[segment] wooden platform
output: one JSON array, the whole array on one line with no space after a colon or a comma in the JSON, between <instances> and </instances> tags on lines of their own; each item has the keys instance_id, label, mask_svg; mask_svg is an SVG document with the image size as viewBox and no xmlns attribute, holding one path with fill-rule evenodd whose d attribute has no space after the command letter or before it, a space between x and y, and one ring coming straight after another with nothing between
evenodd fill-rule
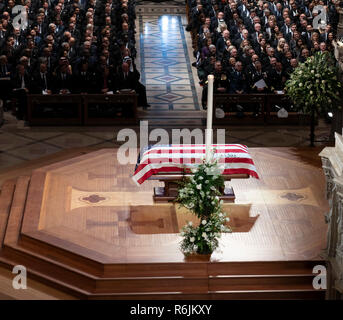
<instances>
[{"instance_id":1,"label":"wooden platform","mask_svg":"<svg viewBox=\"0 0 343 320\"><path fill-rule=\"evenodd\" d=\"M105 299L193 299L245 299L324 298L324 292L312 289L312 267L323 262L319 255L325 246L326 230L324 215L328 210L325 194L324 178L319 161L312 149L272 148L251 148L250 151L261 179L234 180L230 182L236 193L236 203L224 205L231 219L229 223L234 233L224 235L220 241L220 249L208 257L185 258L179 249L180 238L177 231L189 220L195 220L189 213L173 204L153 204L153 188L161 185L155 181L148 181L138 188L129 177L133 172L134 165L118 165L116 158L116 150L105 149L53 164L34 170L31 175L8 180L2 186L0 201L0 260L2 265L10 267L19 263L27 266L31 278L67 292L79 298Z\"/></svg>"}]
</instances>

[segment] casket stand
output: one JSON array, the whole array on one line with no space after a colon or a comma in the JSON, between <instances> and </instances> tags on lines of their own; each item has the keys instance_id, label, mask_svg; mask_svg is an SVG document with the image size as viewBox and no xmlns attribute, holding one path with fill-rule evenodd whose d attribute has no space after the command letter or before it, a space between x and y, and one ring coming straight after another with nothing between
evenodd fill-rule
<instances>
[{"instance_id":1,"label":"casket stand","mask_svg":"<svg viewBox=\"0 0 343 320\"><path fill-rule=\"evenodd\" d=\"M155 202L170 202L176 199L178 195L179 184L184 178L191 177L191 174L174 174L163 173L159 174L156 174L148 178L148 180L156 180L160 181L164 183L164 187L154 187L154 193L153 198ZM220 197L220 199L226 202L235 202L235 196L234 191L232 187L225 187L224 190L221 190L222 194ZM249 174L224 174L223 177L225 181L229 181L232 179L245 179L249 178Z\"/></svg>"}]
</instances>

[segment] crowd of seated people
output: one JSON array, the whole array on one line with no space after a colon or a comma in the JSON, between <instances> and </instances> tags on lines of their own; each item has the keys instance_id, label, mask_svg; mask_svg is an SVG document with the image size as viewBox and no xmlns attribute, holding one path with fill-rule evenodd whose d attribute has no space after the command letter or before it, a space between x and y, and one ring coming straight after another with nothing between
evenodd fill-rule
<instances>
[{"instance_id":1,"label":"crowd of seated people","mask_svg":"<svg viewBox=\"0 0 343 320\"><path fill-rule=\"evenodd\" d=\"M336 28L338 23L338 15L336 5L332 0L232 0L188 0L189 12L189 24L187 28L192 34L194 54L198 61L192 65L197 67L200 84L203 85L202 105L206 109L207 95L207 75L214 74L214 92L238 94L247 93L282 93L287 79L296 67L310 56L319 51L333 53L333 47L332 42L335 36L333 32ZM322 6L326 14L326 20L314 18L321 13L318 6ZM318 29L313 28L314 20L318 20ZM258 115L257 109L254 115Z\"/></svg>"},{"instance_id":2,"label":"crowd of seated people","mask_svg":"<svg viewBox=\"0 0 343 320\"><path fill-rule=\"evenodd\" d=\"M2 100L7 101L14 97L18 102L19 109L17 113L18 119L26 119L26 98L28 93L37 94L102 93L115 93L123 89L134 89L138 95L138 105L144 108L148 107L145 88L139 81L140 75L135 65L136 50L135 45L135 0L0 0L0 64L1 96ZM15 22L16 14L13 9L17 5L23 5L26 11L27 23L23 23L18 27Z\"/></svg>"}]
</instances>

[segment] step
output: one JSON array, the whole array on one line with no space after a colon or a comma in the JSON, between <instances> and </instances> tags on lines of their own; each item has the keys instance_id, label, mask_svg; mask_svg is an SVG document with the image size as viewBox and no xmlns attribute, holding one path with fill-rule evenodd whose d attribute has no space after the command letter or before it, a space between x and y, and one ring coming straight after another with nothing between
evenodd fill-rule
<instances>
[{"instance_id":1,"label":"step","mask_svg":"<svg viewBox=\"0 0 343 320\"><path fill-rule=\"evenodd\" d=\"M103 264L91 259L78 254L34 238L24 234L21 235L20 247L26 249L31 252L35 252L39 251L41 255L48 256L52 259L70 267L81 270L88 273L109 278L124 277L131 277L133 273L136 277L147 277L151 276L155 277L162 276L197 276L201 277L207 275L207 268L206 264L202 262L182 263L173 263L172 269L170 263L112 263Z\"/></svg>"},{"instance_id":2,"label":"step","mask_svg":"<svg viewBox=\"0 0 343 320\"><path fill-rule=\"evenodd\" d=\"M177 292L165 292L161 293L153 292L142 294L143 293L120 294L94 294L89 297L89 299L100 300L108 299L117 300L309 300L323 300L325 297L325 290L305 290L252 290L230 291L213 291L206 294L183 293Z\"/></svg>"},{"instance_id":3,"label":"step","mask_svg":"<svg viewBox=\"0 0 343 320\"><path fill-rule=\"evenodd\" d=\"M11 263L14 265L22 264L32 273L43 278L50 277L46 275L54 275L50 278L67 286L69 285L77 287L89 293L95 290L97 278L92 275L70 267L33 252L31 252L14 244L9 245L5 244L0 257L0 261Z\"/></svg>"},{"instance_id":4,"label":"step","mask_svg":"<svg viewBox=\"0 0 343 320\"><path fill-rule=\"evenodd\" d=\"M224 262L218 263L214 262L208 265L208 274L212 276L243 275L277 275L308 274L312 274L314 266L319 265L325 265L325 261L321 259L314 260L309 260L303 261L299 260L279 261L274 261L232 262Z\"/></svg>"},{"instance_id":5,"label":"step","mask_svg":"<svg viewBox=\"0 0 343 320\"><path fill-rule=\"evenodd\" d=\"M231 276L227 276L209 277L209 291L223 291L250 290L272 290L309 289L313 289L312 282L315 275L313 274L294 274L290 275L253 275Z\"/></svg>"},{"instance_id":6,"label":"step","mask_svg":"<svg viewBox=\"0 0 343 320\"><path fill-rule=\"evenodd\" d=\"M4 245L9 242L17 243L20 233L21 225L26 203L26 200L30 181L30 177L26 176L19 176L16 181L16 185L11 206L7 225L6 229L6 233L4 239Z\"/></svg>"},{"instance_id":7,"label":"step","mask_svg":"<svg viewBox=\"0 0 343 320\"><path fill-rule=\"evenodd\" d=\"M1 188L0 201L0 249L1 249L4 239L8 221L14 195L16 179L11 179L4 182Z\"/></svg>"},{"instance_id":8,"label":"step","mask_svg":"<svg viewBox=\"0 0 343 320\"><path fill-rule=\"evenodd\" d=\"M304 289L292 290L253 290L231 291L220 291L210 292L211 296L211 299L215 299L217 300L221 299L240 300L309 300L321 300L325 299L325 290Z\"/></svg>"},{"instance_id":9,"label":"step","mask_svg":"<svg viewBox=\"0 0 343 320\"><path fill-rule=\"evenodd\" d=\"M89 292L88 292L77 287L57 280L56 279L30 269L27 269L28 277L32 279L33 280L37 281L73 296L80 299L85 299L89 296ZM13 266L17 264L17 263L6 258L2 257L0 257L0 266L7 268L13 268Z\"/></svg>"},{"instance_id":10,"label":"step","mask_svg":"<svg viewBox=\"0 0 343 320\"><path fill-rule=\"evenodd\" d=\"M208 292L208 277L183 277L179 276L159 277L123 277L101 278L74 268L25 249L14 245L5 245L0 260L7 261L13 261L13 264L20 264L25 265L28 269L37 273L43 276L50 275L54 275L54 279L63 283L70 284L90 293L121 293L157 291L162 292L167 290L191 292Z\"/></svg>"},{"instance_id":11,"label":"step","mask_svg":"<svg viewBox=\"0 0 343 320\"><path fill-rule=\"evenodd\" d=\"M231 292L235 291L239 292L245 289L246 291L267 290L299 290L312 291L312 281L313 275L270 275L218 277L202 278L195 277L191 278L187 277L141 277L119 278L99 278L94 276L69 267L35 253L30 252L22 248L5 247L3 255L1 260L6 260L14 261L14 264L24 264L30 271L43 278L47 277L64 285L77 287L82 291L97 294L120 294L158 292L172 291L193 294L204 294L208 292ZM47 274L53 274L54 278L47 276Z\"/></svg>"}]
</instances>

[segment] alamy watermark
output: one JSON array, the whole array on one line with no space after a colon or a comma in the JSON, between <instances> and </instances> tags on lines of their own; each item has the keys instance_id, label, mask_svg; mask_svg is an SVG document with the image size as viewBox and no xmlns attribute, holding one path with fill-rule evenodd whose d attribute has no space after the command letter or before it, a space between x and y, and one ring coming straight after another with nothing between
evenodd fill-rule
<instances>
[{"instance_id":1,"label":"alamy watermark","mask_svg":"<svg viewBox=\"0 0 343 320\"><path fill-rule=\"evenodd\" d=\"M313 279L312 284L314 289L319 290L326 290L327 288L327 270L325 266L323 265L315 265L312 271L313 274L317 274L316 275Z\"/></svg>"},{"instance_id":2,"label":"alamy watermark","mask_svg":"<svg viewBox=\"0 0 343 320\"><path fill-rule=\"evenodd\" d=\"M162 128L153 129L149 134L149 126L148 121L140 121L139 135L134 129L125 128L119 131L116 138L120 142L125 142L118 148L117 159L121 165L136 164L139 150L143 150L149 146L167 145L171 144L176 145L189 145L193 144L199 145L206 144L205 139L207 131L199 128L191 129L186 128L182 129L171 129L171 137L168 131ZM216 129L216 144L225 144L225 129Z\"/></svg>"},{"instance_id":3,"label":"alamy watermark","mask_svg":"<svg viewBox=\"0 0 343 320\"><path fill-rule=\"evenodd\" d=\"M21 265L17 265L13 267L12 273L17 275L13 278L12 283L13 288L17 290L22 289L27 289L27 271L25 266Z\"/></svg>"}]
</instances>

